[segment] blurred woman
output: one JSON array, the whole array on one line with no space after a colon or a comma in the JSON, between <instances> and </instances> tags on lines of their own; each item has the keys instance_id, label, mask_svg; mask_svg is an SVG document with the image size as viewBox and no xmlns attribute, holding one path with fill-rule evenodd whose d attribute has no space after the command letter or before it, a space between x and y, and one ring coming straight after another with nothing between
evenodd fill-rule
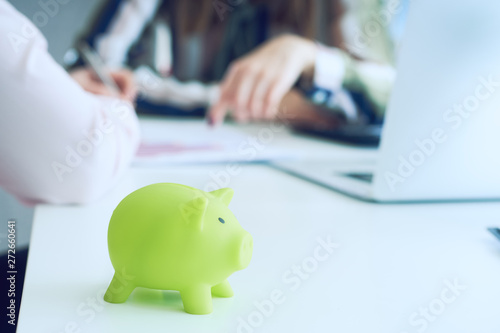
<instances>
[{"instance_id":1,"label":"blurred woman","mask_svg":"<svg viewBox=\"0 0 500 333\"><path fill-rule=\"evenodd\" d=\"M343 17L362 16L357 14L361 8L369 8L375 12L383 7L381 0L364 0L361 7L337 0L320 0L316 1L284 0L263 1L223 0L180 1L172 0L134 0L122 1L112 0L107 6L87 40L111 67L131 66L134 70L142 97L139 107L159 110L163 113L183 114L185 109L203 115L205 107L209 108L207 116L212 123L220 123L228 111L238 121L272 119L278 116L295 120L323 121L329 117L328 111L335 110L348 120L375 119L383 112L394 76L394 71L389 57L362 59L347 49L351 43L344 41ZM374 39L383 39L387 34L383 26L382 33ZM286 113L279 114L280 105L286 105ZM375 43L367 43L366 48L371 48Z\"/></svg>"}]
</instances>

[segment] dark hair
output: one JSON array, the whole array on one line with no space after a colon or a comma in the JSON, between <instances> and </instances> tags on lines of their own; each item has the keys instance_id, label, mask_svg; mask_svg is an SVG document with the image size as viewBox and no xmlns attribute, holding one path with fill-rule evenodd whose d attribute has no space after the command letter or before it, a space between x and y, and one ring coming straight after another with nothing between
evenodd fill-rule
<instances>
[{"instance_id":1,"label":"dark hair","mask_svg":"<svg viewBox=\"0 0 500 333\"><path fill-rule=\"evenodd\" d=\"M326 14L318 11L317 1L313 0L249 0L249 3L257 5L264 5L269 8L270 20L281 25L287 26L300 35L312 39L316 37L317 30L316 25L319 18L319 14ZM215 5L226 6L230 9L234 9L232 4L241 3L244 1L226 0L170 0L175 6L175 13L180 35L184 35L209 29L214 25L220 24L220 20L214 7ZM324 5L322 9L326 10L329 22L325 25L328 29L326 34L327 43L332 45L339 46L343 45L340 30L340 19L343 14L344 10L340 0L324 0ZM231 11L227 10L227 15L231 15ZM173 6L169 6L171 11Z\"/></svg>"}]
</instances>

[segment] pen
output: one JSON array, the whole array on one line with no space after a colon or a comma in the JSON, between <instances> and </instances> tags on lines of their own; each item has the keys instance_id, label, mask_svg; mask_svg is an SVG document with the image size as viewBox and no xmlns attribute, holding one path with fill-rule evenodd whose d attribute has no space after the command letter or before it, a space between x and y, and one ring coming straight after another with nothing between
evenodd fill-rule
<instances>
[{"instance_id":1,"label":"pen","mask_svg":"<svg viewBox=\"0 0 500 333\"><path fill-rule=\"evenodd\" d=\"M113 79L105 69L104 63L100 57L85 41L81 41L77 47L81 54L83 59L90 67L95 74L104 85L111 91L114 96L120 96L120 88L118 87Z\"/></svg>"}]
</instances>

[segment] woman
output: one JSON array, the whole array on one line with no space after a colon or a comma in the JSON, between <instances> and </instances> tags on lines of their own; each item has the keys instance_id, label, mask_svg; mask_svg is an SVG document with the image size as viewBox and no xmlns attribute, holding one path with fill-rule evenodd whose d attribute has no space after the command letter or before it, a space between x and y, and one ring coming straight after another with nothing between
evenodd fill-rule
<instances>
[{"instance_id":1,"label":"woman","mask_svg":"<svg viewBox=\"0 0 500 333\"><path fill-rule=\"evenodd\" d=\"M389 62L380 63L369 60L362 61L346 52L341 26L346 6L341 1L330 0L316 1L285 0L222 1L130 0L111 2L101 19L87 39L111 67L129 66L133 68L143 96L148 101L156 104L173 106L182 110L209 106L208 117L211 122L218 124L229 110L238 121L269 119L277 117L280 104L287 104L287 117L317 121L326 115L308 101L306 92L327 109L340 109L349 120L360 120L360 113L367 113L371 119L381 114L387 100L394 74ZM360 108L355 99L361 95L366 99L368 107ZM380 5L380 0L365 0L364 8L369 1L376 11ZM319 89L323 98L317 98Z\"/></svg>"}]
</instances>

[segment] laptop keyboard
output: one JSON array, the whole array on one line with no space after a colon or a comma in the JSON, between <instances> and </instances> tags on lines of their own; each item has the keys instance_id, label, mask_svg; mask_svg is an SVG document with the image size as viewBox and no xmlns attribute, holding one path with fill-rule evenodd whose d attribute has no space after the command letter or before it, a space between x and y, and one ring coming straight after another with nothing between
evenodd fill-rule
<instances>
[{"instance_id":1,"label":"laptop keyboard","mask_svg":"<svg viewBox=\"0 0 500 333\"><path fill-rule=\"evenodd\" d=\"M369 173L346 173L345 176L359 180L369 183L372 183L373 179L373 174Z\"/></svg>"}]
</instances>

